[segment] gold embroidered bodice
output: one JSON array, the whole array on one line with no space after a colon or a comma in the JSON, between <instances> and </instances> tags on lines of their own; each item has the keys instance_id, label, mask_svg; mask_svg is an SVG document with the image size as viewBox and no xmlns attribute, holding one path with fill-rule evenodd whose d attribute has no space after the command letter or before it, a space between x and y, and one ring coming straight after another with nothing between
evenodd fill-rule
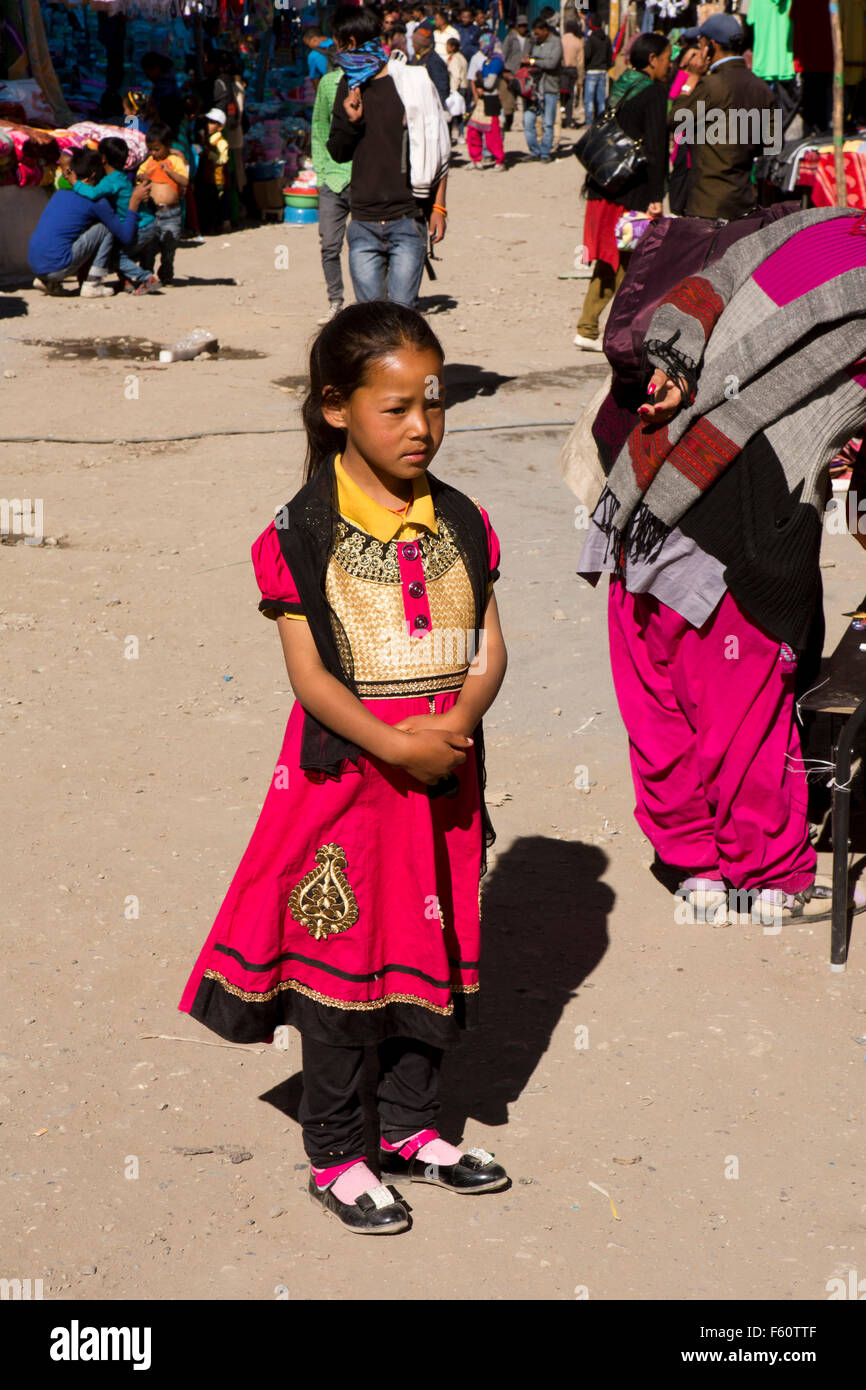
<instances>
[{"instance_id":1,"label":"gold embroidered bodice","mask_svg":"<svg viewBox=\"0 0 866 1390\"><path fill-rule=\"evenodd\" d=\"M409 635L396 541L383 543L341 518L338 523L334 550L326 573L325 594L335 616L332 620L343 666L353 671L359 695L368 698L435 693L460 688L473 654L475 609L470 581L464 564L447 524L438 518L438 535L426 532L413 541L420 553L431 618L431 628L421 636Z\"/></svg>"}]
</instances>

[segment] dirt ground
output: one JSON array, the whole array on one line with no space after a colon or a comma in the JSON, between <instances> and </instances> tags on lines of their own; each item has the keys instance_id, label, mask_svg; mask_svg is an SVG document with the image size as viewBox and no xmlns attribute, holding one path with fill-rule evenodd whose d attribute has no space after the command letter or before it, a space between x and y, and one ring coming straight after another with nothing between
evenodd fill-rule
<instances>
[{"instance_id":1,"label":"dirt ground","mask_svg":"<svg viewBox=\"0 0 866 1390\"><path fill-rule=\"evenodd\" d=\"M511 660L506 686L486 722L490 797L498 839L484 890L483 1024L446 1063L444 1133L493 1150L515 1179L509 1192L463 1203L435 1188L411 1186L414 1229L395 1240L357 1242L310 1204L297 1114L299 1046L229 1048L175 1006L250 835L274 765L292 699L275 630L259 616L248 547L299 483L303 444L296 413L307 348L325 304L315 227L262 226L179 252L177 285L159 296L82 302L13 291L0 296L2 436L52 435L76 441L5 445L1 493L44 498L44 533L61 544L3 546L3 772L8 831L4 861L5 973L0 1088L3 1277L43 1278L46 1299L458 1299L472 1300L825 1299L830 1278L866 1268L861 1103L866 1047L866 927L856 922L847 973L829 973L829 926L763 929L678 925L671 896L648 872L652 853L634 823L627 748L608 673L604 598L574 574L582 536L556 461L565 431L605 376L605 361L571 346L583 285L567 278L583 224L578 164L564 157L550 166L516 164L505 176L456 169L449 183L450 229L424 300L451 364L450 430L434 468L488 507L504 547L498 597ZM81 360L63 342L123 337L164 345L199 326L242 355L163 366L135 355ZM863 555L845 535L826 540L824 577L830 646L863 596ZM191 433L185 442L131 443Z\"/></svg>"}]
</instances>

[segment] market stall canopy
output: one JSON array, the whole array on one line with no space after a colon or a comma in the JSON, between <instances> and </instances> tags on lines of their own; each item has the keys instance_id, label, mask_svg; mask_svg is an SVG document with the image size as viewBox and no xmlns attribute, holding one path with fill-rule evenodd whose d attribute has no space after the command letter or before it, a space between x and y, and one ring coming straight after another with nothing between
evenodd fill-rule
<instances>
[{"instance_id":1,"label":"market stall canopy","mask_svg":"<svg viewBox=\"0 0 866 1390\"><path fill-rule=\"evenodd\" d=\"M244 0L54 0L70 9L85 8L110 14L123 14L134 18L169 17L174 18L181 17L224 18L228 13L236 14L244 10Z\"/></svg>"}]
</instances>

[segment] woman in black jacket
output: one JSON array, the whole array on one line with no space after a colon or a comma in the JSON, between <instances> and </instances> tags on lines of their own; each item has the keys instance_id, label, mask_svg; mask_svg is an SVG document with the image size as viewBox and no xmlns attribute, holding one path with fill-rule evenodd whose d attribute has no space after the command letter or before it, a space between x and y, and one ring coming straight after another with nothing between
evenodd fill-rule
<instances>
[{"instance_id":1,"label":"woman in black jacket","mask_svg":"<svg viewBox=\"0 0 866 1390\"><path fill-rule=\"evenodd\" d=\"M640 34L633 42L630 53L630 66L612 86L609 105L617 110L617 121L628 136L642 141L646 162L632 183L617 192L615 202L588 178L586 184L587 204L583 236L584 262L595 261L574 343L586 350L602 351L599 329L599 316L624 279L629 252L620 252L616 245L614 227L625 211L647 212L651 217L661 216L668 157L667 106L666 82L671 58L670 44L662 34Z\"/></svg>"}]
</instances>

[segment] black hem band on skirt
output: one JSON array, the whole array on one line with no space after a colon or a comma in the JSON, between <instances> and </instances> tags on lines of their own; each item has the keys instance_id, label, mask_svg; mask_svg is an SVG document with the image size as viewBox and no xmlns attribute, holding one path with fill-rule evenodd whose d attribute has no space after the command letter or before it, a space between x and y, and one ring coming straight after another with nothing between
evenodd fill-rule
<instances>
[{"instance_id":1,"label":"black hem band on skirt","mask_svg":"<svg viewBox=\"0 0 866 1390\"><path fill-rule=\"evenodd\" d=\"M289 986L261 1004L245 1001L226 990L217 980L205 977L201 981L189 1012L190 1016L227 1041L244 1044L269 1041L279 1026L293 1025L301 1034L334 1046L370 1046L394 1036L410 1037L446 1051L457 1045L463 1031L477 1026L479 1019L478 992L452 994L453 1014L442 1015L420 1004L395 1002L368 1009L347 1009L321 1004Z\"/></svg>"}]
</instances>

